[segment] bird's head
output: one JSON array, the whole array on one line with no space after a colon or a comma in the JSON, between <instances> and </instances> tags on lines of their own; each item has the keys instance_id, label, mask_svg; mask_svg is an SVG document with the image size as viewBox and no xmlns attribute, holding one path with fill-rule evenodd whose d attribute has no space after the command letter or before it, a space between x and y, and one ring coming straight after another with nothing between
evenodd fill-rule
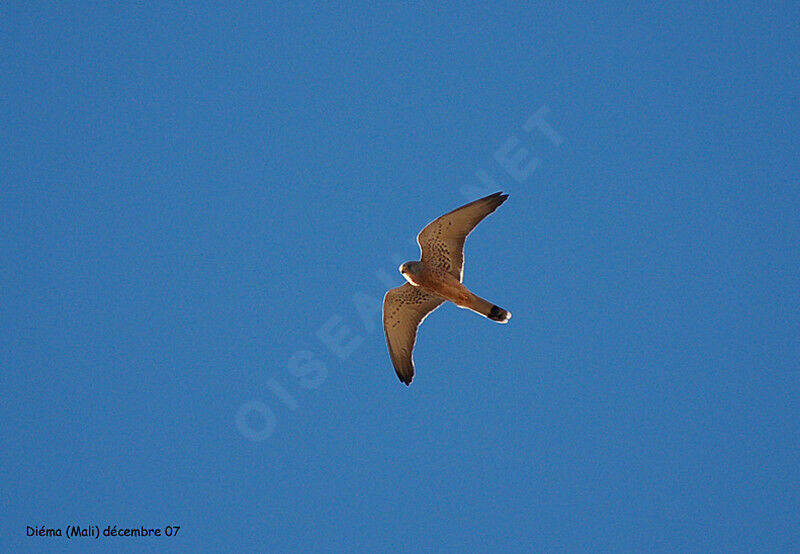
<instances>
[{"instance_id":1,"label":"bird's head","mask_svg":"<svg viewBox=\"0 0 800 554\"><path fill-rule=\"evenodd\" d=\"M412 284L416 283L412 280L414 276L418 275L422 269L422 263L418 261L411 261L403 263L399 267L399 272Z\"/></svg>"}]
</instances>

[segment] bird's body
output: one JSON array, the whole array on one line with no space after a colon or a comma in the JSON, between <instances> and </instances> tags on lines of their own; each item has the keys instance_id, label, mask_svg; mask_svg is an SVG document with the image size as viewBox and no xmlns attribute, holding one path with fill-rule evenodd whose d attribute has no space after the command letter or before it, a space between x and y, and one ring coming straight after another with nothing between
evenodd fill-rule
<instances>
[{"instance_id":1,"label":"bird's body","mask_svg":"<svg viewBox=\"0 0 800 554\"><path fill-rule=\"evenodd\" d=\"M400 267L401 273L411 285L419 287L425 291L455 304L459 307L471 310L501 323L507 323L511 316L510 312L497 307L474 294L453 275L439 267L427 265L423 262L418 262L419 265L414 268L418 273L412 273L406 268ZM495 308L494 313L491 308Z\"/></svg>"},{"instance_id":2,"label":"bird's body","mask_svg":"<svg viewBox=\"0 0 800 554\"><path fill-rule=\"evenodd\" d=\"M388 348L397 374L401 381L408 385L414 377L413 349L419 324L434 310L445 301L450 301L462 308L469 309L499 323L507 323L511 316L509 312L477 296L462 284L463 272L463 251L465 239L478 223L506 200L507 196L498 192L457 209L436 219L424 228L417 237L421 250L421 260L402 264L399 270L408 283L387 292L384 298L383 317Z\"/></svg>"}]
</instances>

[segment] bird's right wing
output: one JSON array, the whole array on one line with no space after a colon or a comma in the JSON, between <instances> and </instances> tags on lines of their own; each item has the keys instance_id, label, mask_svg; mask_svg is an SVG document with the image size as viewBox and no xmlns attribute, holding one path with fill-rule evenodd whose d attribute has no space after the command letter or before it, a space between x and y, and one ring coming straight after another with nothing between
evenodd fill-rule
<instances>
[{"instance_id":1,"label":"bird's right wing","mask_svg":"<svg viewBox=\"0 0 800 554\"><path fill-rule=\"evenodd\" d=\"M407 385L411 383L415 373L412 353L416 338L418 327L426 316L442 304L445 300L408 283L399 287L389 290L384 297L383 308L383 319L388 348L395 369L399 379Z\"/></svg>"}]
</instances>

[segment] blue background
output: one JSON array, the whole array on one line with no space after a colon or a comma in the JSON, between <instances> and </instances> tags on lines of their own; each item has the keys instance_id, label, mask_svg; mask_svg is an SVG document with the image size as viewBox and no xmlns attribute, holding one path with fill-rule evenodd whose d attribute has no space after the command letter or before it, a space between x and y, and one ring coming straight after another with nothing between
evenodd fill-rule
<instances>
[{"instance_id":1,"label":"blue background","mask_svg":"<svg viewBox=\"0 0 800 554\"><path fill-rule=\"evenodd\" d=\"M25 526L112 525L123 527L181 525L176 539L100 539L93 547L135 551L173 546L185 550L479 550L797 551L800 532L799 380L800 237L798 167L800 12L796 3L761 9L749 3L663 9L574 6L520 10L506 6L292 8L8 3L0 7L2 327L2 542L15 550L87 545L73 540L25 536ZM409 389L394 376L380 327L379 302L386 288L403 282L396 265L419 256L412 238L432 218L496 189L510 193L510 200L480 225L467 242L465 285L515 314L507 327L447 305L424 322L416 349L417 378ZM510 139L540 161L532 176L514 180L494 156ZM521 127L542 107L562 143ZM340 354L319 337L327 323L351 351ZM481 170L498 184L486 185L475 174ZM249 404L265 411L236 415Z\"/></svg>"}]
</instances>

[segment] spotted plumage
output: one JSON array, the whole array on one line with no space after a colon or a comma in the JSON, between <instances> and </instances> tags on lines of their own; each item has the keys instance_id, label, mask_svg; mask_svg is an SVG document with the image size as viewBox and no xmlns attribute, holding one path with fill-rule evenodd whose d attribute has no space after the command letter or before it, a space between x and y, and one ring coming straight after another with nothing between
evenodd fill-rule
<instances>
[{"instance_id":1,"label":"spotted plumage","mask_svg":"<svg viewBox=\"0 0 800 554\"><path fill-rule=\"evenodd\" d=\"M417 240L421 250L421 261L403 263L399 269L408 282L387 292L384 298L383 310L384 328L391 359L400 380L409 386L414 376L413 350L419 324L447 299L460 307L469 309L497 322L507 323L511 316L509 312L473 294L462 283L464 263L463 249L466 238L479 222L495 210L507 199L507 195L499 192L470 203L440 217L429 224L419 233Z\"/></svg>"}]
</instances>

